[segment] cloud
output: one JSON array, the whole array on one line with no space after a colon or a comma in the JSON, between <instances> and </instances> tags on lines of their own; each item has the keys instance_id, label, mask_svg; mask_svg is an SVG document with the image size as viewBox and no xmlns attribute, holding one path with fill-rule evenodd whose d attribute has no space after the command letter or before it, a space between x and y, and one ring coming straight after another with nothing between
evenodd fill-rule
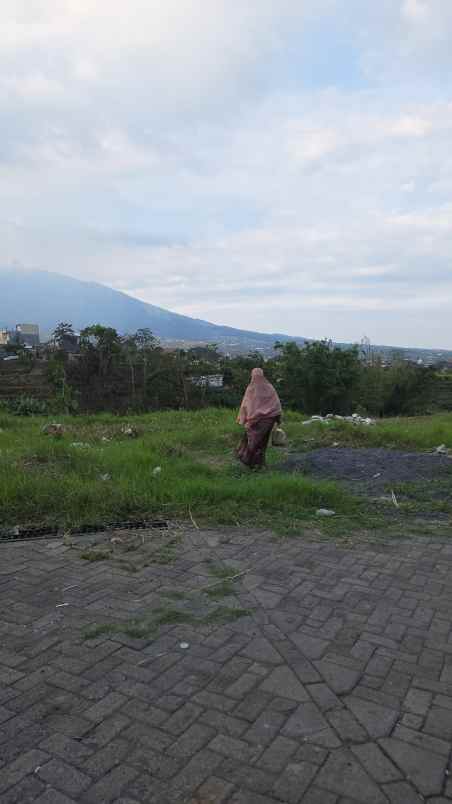
<instances>
[{"instance_id":1,"label":"cloud","mask_svg":"<svg viewBox=\"0 0 452 804\"><path fill-rule=\"evenodd\" d=\"M251 0L243 4L222 0L132 0L126 5L115 0L4 0L0 14L0 209L0 263L20 263L97 280L181 312L239 326L353 340L369 329L373 339L432 344L443 321L442 345L452 345L447 308L451 300L452 103L444 78L446 65L451 69L452 6L440 0L384 0L375 5L356 0ZM309 64L300 55L314 51L324 54L329 66L320 83L308 79ZM351 55L339 87L335 77L343 65L336 53ZM427 309L435 319L428 327L421 310Z\"/></svg>"}]
</instances>

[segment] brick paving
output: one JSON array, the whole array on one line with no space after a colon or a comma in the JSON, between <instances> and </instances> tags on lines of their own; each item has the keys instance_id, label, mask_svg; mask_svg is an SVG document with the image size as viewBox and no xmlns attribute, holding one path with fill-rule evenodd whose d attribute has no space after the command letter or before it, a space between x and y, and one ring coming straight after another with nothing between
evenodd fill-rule
<instances>
[{"instance_id":1,"label":"brick paving","mask_svg":"<svg viewBox=\"0 0 452 804\"><path fill-rule=\"evenodd\" d=\"M445 540L415 537L387 543L346 545L297 539L276 542L269 533L228 530L220 532L188 529L182 533L177 560L168 565L152 564L133 574L117 563L81 561L79 551L58 541L0 544L0 804L68 804L72 802L130 804L299 804L412 804L424 801L441 804L452 801L451 750L452 746L452 546ZM141 639L116 631L85 640L82 632L88 625L141 618L161 605L168 590L186 593L212 580L208 570L210 560L225 562L237 572L233 594L220 601L223 606L250 608L253 613L239 620L207 625L163 625L156 634Z\"/></svg>"}]
</instances>

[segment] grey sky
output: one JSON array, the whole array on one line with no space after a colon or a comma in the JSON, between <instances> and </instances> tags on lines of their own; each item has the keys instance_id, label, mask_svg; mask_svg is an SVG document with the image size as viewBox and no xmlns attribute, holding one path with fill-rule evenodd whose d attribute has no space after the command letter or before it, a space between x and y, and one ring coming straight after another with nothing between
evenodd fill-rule
<instances>
[{"instance_id":1,"label":"grey sky","mask_svg":"<svg viewBox=\"0 0 452 804\"><path fill-rule=\"evenodd\" d=\"M3 0L0 12L0 264L40 268L96 280L179 312L239 327L356 341L366 334L375 342L452 347L452 49L452 3L448 0L232 0L128 0Z\"/></svg>"}]
</instances>

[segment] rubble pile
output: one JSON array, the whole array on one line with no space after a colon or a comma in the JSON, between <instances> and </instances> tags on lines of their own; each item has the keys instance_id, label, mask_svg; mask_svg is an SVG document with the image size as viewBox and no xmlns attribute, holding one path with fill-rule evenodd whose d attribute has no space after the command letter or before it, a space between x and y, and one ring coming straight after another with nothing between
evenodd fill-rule
<instances>
[{"instance_id":1,"label":"rubble pile","mask_svg":"<svg viewBox=\"0 0 452 804\"><path fill-rule=\"evenodd\" d=\"M351 423L355 425L359 425L372 426L376 424L375 420L369 417L363 417L356 413L355 413L350 416L344 416L333 414L328 414L325 416L317 415L313 415L310 419L303 422L304 426L320 422L328 424L334 421L343 421Z\"/></svg>"}]
</instances>

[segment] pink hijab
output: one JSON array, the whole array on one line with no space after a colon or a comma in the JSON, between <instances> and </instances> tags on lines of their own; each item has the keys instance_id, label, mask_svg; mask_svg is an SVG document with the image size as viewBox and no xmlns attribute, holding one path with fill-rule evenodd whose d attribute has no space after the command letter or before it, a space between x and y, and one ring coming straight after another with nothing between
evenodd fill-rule
<instances>
[{"instance_id":1,"label":"pink hijab","mask_svg":"<svg viewBox=\"0 0 452 804\"><path fill-rule=\"evenodd\" d=\"M278 394L271 383L266 379L261 368L253 368L251 375L251 381L245 392L237 421L242 425L249 426L262 418L278 417L281 413L282 409Z\"/></svg>"}]
</instances>

